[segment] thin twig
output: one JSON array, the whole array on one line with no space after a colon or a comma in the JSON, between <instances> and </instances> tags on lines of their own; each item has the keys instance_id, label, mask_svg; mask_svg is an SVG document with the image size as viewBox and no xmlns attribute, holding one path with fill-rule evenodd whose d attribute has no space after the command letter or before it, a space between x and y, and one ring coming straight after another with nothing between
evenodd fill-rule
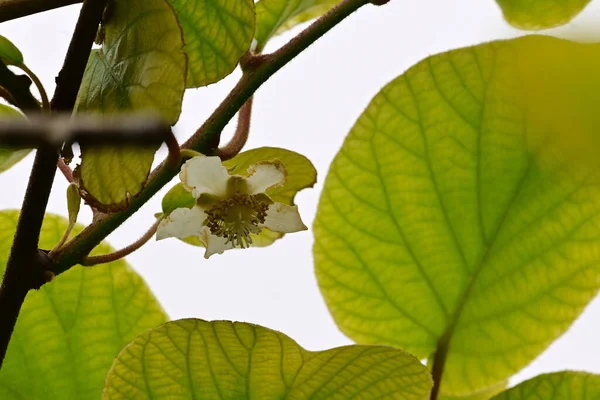
<instances>
[{"instance_id":1,"label":"thin twig","mask_svg":"<svg viewBox=\"0 0 600 400\"><path fill-rule=\"evenodd\" d=\"M259 87L284 66L335 26L364 5L368 4L369 0L342 0L340 4L318 19L296 37L277 51L267 57L264 62L251 73L244 74L236 86L213 113L188 141L182 145L182 149L192 149L206 155L214 154L218 145L218 139L221 131ZM87 256L97 245L116 229L170 181L180 171L164 160L150 175L145 186L139 194L131 199L129 206L125 210L101 216L97 219L63 247L54 260L54 266L56 274L64 272Z\"/></svg>"},{"instance_id":2,"label":"thin twig","mask_svg":"<svg viewBox=\"0 0 600 400\"><path fill-rule=\"evenodd\" d=\"M67 165L62 157L60 157L58 161L58 167L59 169L70 184L74 181L73 175L73 172L69 166Z\"/></svg>"},{"instance_id":3,"label":"thin twig","mask_svg":"<svg viewBox=\"0 0 600 400\"><path fill-rule=\"evenodd\" d=\"M86 257L82 260L81 265L86 266L92 266L100 264L103 264L115 261L125 257L137 250L149 241L155 234L160 222L160 218L150 227L146 233L135 242L120 250L108 254Z\"/></svg>"},{"instance_id":4,"label":"thin twig","mask_svg":"<svg viewBox=\"0 0 600 400\"><path fill-rule=\"evenodd\" d=\"M43 85L36 74L31 70L24 64L22 64L17 66L22 69L30 78L36 86L41 97L42 101L42 107L45 113L50 111L50 105L47 94Z\"/></svg>"},{"instance_id":5,"label":"thin twig","mask_svg":"<svg viewBox=\"0 0 600 400\"><path fill-rule=\"evenodd\" d=\"M232 138L226 146L217 149L217 154L223 161L228 160L236 156L243 148L248 140L251 122L253 101L253 97L250 97L247 102L243 105L238 114L238 121L236 130Z\"/></svg>"}]
</instances>

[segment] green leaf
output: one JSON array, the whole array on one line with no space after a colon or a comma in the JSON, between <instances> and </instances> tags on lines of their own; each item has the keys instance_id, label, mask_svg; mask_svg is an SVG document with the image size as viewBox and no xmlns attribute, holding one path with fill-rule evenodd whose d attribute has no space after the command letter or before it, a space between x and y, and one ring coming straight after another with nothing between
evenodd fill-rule
<instances>
[{"instance_id":1,"label":"green leaf","mask_svg":"<svg viewBox=\"0 0 600 400\"><path fill-rule=\"evenodd\" d=\"M411 400L421 400L427 398L432 385L429 372L417 359L401 350L377 346L347 346L319 352L306 351L284 334L252 324L223 321L210 322L194 319L186 319L168 323L144 333L124 349L116 360L108 375L103 400L168 399L174 398L207 400L230 399L349 399L353 398L372 399L389 398Z\"/></svg>"},{"instance_id":2,"label":"green leaf","mask_svg":"<svg viewBox=\"0 0 600 400\"><path fill-rule=\"evenodd\" d=\"M25 157L30 153L31 149L21 149L0 145L0 173L5 171L9 169ZM20 112L13 108L4 104L0 104L0 118L24 118Z\"/></svg>"},{"instance_id":3,"label":"green leaf","mask_svg":"<svg viewBox=\"0 0 600 400\"><path fill-rule=\"evenodd\" d=\"M255 28L255 13L253 0L170 0L172 5L176 12L184 34L185 42L185 50L188 56L188 68L187 87L194 88L207 85L218 81L231 73L235 68L241 56L248 50L253 39Z\"/></svg>"},{"instance_id":4,"label":"green leaf","mask_svg":"<svg viewBox=\"0 0 600 400\"><path fill-rule=\"evenodd\" d=\"M300 154L286 149L269 147L262 147L242 152L235 157L222 163L230 169L231 173L246 176L248 175L247 170L253 164L263 161L279 160L284 164L287 174L287 180L283 186L270 189L266 192L275 202L279 202L293 206L295 196L298 192L304 189L313 187L317 179L317 174L316 170L310 161L304 156Z\"/></svg>"},{"instance_id":5,"label":"green leaf","mask_svg":"<svg viewBox=\"0 0 600 400\"><path fill-rule=\"evenodd\" d=\"M114 359L124 346L144 331L166 321L166 315L140 276L131 269L125 261L119 261L92 268L75 267L60 275L37 291L30 291L23 305L0 374L0 398L4 400L72 400L98 400L101 396L106 375ZM0 272L3 273L15 231L18 215L18 211L1 211L0 216ZM51 249L60 239L68 224L66 218L46 214L40 240L40 248ZM115 251L104 242L93 253L102 253ZM75 234L83 228L78 225Z\"/></svg>"},{"instance_id":6,"label":"green leaf","mask_svg":"<svg viewBox=\"0 0 600 400\"><path fill-rule=\"evenodd\" d=\"M279 148L263 147L243 152L231 159L224 162L223 165L230 169L230 173L244 176L248 175L247 169L253 164L263 161L280 160L284 164L287 174L287 180L283 186L269 189L266 193L276 202L293 205L295 196L301 190L312 187L316 184L317 172L311 162L304 156L295 152ZM180 182L172 188L164 197L162 203L163 214L167 215L177 208L192 208L195 204L195 200ZM265 228L257 235L252 235L252 247L265 247L270 245L279 238L284 237L282 233L273 232ZM186 243L197 246L203 246L201 242L195 237L183 239Z\"/></svg>"},{"instance_id":7,"label":"green leaf","mask_svg":"<svg viewBox=\"0 0 600 400\"><path fill-rule=\"evenodd\" d=\"M18 66L24 64L24 59L22 54L18 48L8 39L0 34L0 59L4 64L9 65L13 65Z\"/></svg>"},{"instance_id":8,"label":"green leaf","mask_svg":"<svg viewBox=\"0 0 600 400\"><path fill-rule=\"evenodd\" d=\"M405 349L420 358L430 357L437 350L447 353L442 392L455 395L472 393L506 379L532 360L569 327L600 288L600 197L597 126L600 119L596 109L600 101L600 46L578 44L540 35L511 40L495 42L433 56L419 63L381 90L358 120L332 164L326 180L314 226L316 276L329 308L340 329L359 343L388 344Z\"/></svg>"},{"instance_id":9,"label":"green leaf","mask_svg":"<svg viewBox=\"0 0 600 400\"><path fill-rule=\"evenodd\" d=\"M524 382L508 390L493 398L495 400L537 400L541 399L572 400L597 400L600 396L600 375L581 372L567 371L541 375Z\"/></svg>"},{"instance_id":10,"label":"green leaf","mask_svg":"<svg viewBox=\"0 0 600 400\"><path fill-rule=\"evenodd\" d=\"M175 15L167 0L133 0L111 2L111 10L104 24L105 40L102 49L91 53L77 100L76 112L94 112L109 115L114 113L157 112L167 123L174 125L179 116L185 87L187 63L183 48L182 33ZM91 148L82 146L82 162L76 174L84 199L102 211L112 211L125 208L128 203L127 197L137 195L145 183L154 157L155 147L117 147Z\"/></svg>"},{"instance_id":11,"label":"green leaf","mask_svg":"<svg viewBox=\"0 0 600 400\"><path fill-rule=\"evenodd\" d=\"M503 381L490 387L475 393L466 395L449 395L442 393L439 395L438 400L489 400L495 395L505 390L508 382L507 381Z\"/></svg>"},{"instance_id":12,"label":"green leaf","mask_svg":"<svg viewBox=\"0 0 600 400\"><path fill-rule=\"evenodd\" d=\"M501 8L505 18L510 24L518 28L529 30L544 29L566 24L586 7L590 0L496 0Z\"/></svg>"},{"instance_id":13,"label":"green leaf","mask_svg":"<svg viewBox=\"0 0 600 400\"><path fill-rule=\"evenodd\" d=\"M261 51L271 37L275 36L299 24L310 20L320 16L328 11L340 1L336 0L260 0L256 5L257 23L256 32L257 50Z\"/></svg>"}]
</instances>

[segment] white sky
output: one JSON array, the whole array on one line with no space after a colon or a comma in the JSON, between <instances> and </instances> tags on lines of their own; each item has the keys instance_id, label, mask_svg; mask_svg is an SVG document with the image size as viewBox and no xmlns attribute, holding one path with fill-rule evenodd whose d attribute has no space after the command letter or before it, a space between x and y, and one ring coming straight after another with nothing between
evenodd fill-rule
<instances>
[{"instance_id":1,"label":"white sky","mask_svg":"<svg viewBox=\"0 0 600 400\"><path fill-rule=\"evenodd\" d=\"M319 181L315 188L304 191L297 198L305 223L311 225L324 178L329 164L358 116L381 87L426 56L450 49L523 34L507 26L493 0L399 0L382 7L367 6L349 18L287 66L261 88L256 97L254 118L248 149L267 145L287 148L302 153L312 160L319 173ZM210 320L222 319L252 322L284 332L309 350L319 350L351 343L337 328L329 314L317 287L312 264L312 232L290 235L269 248L229 252L204 261L203 250L172 240L152 242L129 258L130 263L146 280L172 319L195 317ZM60 69L79 9L78 5L1 24L0 33L13 41L21 50L29 67L38 74L49 92L54 90L54 78ZM600 348L596 345L600 326L600 302L597 298L565 335L514 379L520 381L544 372L567 369L600 372ZM190 135L207 117L235 83L240 74L237 70L231 77L209 88L187 91L181 118L175 129L181 142ZM0 177L0 209L20 207L32 161L31 156ZM123 247L139 237L154 221L153 214L158 211L166 188L108 239L117 248ZM600 1L596 1L571 24L552 32L574 38L600 20ZM48 211L66 215L65 194L66 180L58 173L50 200ZM294 31L272 41L267 51L280 45L290 38ZM80 222L90 222L91 215L86 208L80 216ZM161 160L165 153L161 151L157 158Z\"/></svg>"}]
</instances>

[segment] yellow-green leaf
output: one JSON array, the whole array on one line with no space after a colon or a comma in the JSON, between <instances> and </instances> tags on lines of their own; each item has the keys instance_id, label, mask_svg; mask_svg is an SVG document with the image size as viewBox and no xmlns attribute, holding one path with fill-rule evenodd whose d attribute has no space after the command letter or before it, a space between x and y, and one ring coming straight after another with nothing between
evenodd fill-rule
<instances>
[{"instance_id":1,"label":"yellow-green leaf","mask_svg":"<svg viewBox=\"0 0 600 400\"><path fill-rule=\"evenodd\" d=\"M18 48L8 39L0 34L0 59L4 64L9 65L13 65L18 66L24 64L24 59L22 54Z\"/></svg>"},{"instance_id":2,"label":"yellow-green leaf","mask_svg":"<svg viewBox=\"0 0 600 400\"><path fill-rule=\"evenodd\" d=\"M295 152L280 148L263 147L242 152L235 157L222 163L227 167L231 169L231 173L246 176L248 175L247 170L253 164L263 161L279 160L284 164L287 174L287 179L283 186L273 188L268 190L267 193L275 202L279 202L290 205L294 204L295 195L300 191L307 188L313 187L317 179L317 171L309 160L304 156Z\"/></svg>"},{"instance_id":3,"label":"yellow-green leaf","mask_svg":"<svg viewBox=\"0 0 600 400\"><path fill-rule=\"evenodd\" d=\"M201 320L187 319L168 323L144 333L124 349L116 360L107 378L103 400L180 399L218 400L223 399L277 399L312 400L361 398L365 400L387 398L391 399L420 400L427 398L432 385L430 374L417 359L401 350L377 346L347 346L319 352L308 352L284 334L252 324L223 321L209 322Z\"/></svg>"},{"instance_id":4,"label":"yellow-green leaf","mask_svg":"<svg viewBox=\"0 0 600 400\"><path fill-rule=\"evenodd\" d=\"M259 51L263 49L269 39L299 24L320 16L328 11L340 1L338 0L261 0L256 4L257 24L256 30L257 50Z\"/></svg>"},{"instance_id":5,"label":"yellow-green leaf","mask_svg":"<svg viewBox=\"0 0 600 400\"><path fill-rule=\"evenodd\" d=\"M547 400L596 400L600 398L600 375L581 372L568 371L541 375L524 382L508 390L493 398L495 400L538 400L542 399Z\"/></svg>"},{"instance_id":6,"label":"yellow-green leaf","mask_svg":"<svg viewBox=\"0 0 600 400\"><path fill-rule=\"evenodd\" d=\"M488 400L499 393L503 391L506 387L508 382L504 381L490 387L474 393L466 395L449 395L442 393L439 395L438 400Z\"/></svg>"},{"instance_id":7,"label":"yellow-green leaf","mask_svg":"<svg viewBox=\"0 0 600 400\"><path fill-rule=\"evenodd\" d=\"M521 29L532 30L549 28L561 25L567 23L584 9L591 0L496 0L501 8L505 18L511 25Z\"/></svg>"},{"instance_id":8,"label":"yellow-green leaf","mask_svg":"<svg viewBox=\"0 0 600 400\"><path fill-rule=\"evenodd\" d=\"M185 43L185 50L189 61L188 66L187 87L193 88L207 85L218 81L231 73L237 65L240 58L249 48L253 38L255 29L255 13L253 0L170 0L175 10L184 33Z\"/></svg>"},{"instance_id":9,"label":"yellow-green leaf","mask_svg":"<svg viewBox=\"0 0 600 400\"><path fill-rule=\"evenodd\" d=\"M247 169L253 164L263 161L280 160L286 168L287 178L283 186L268 189L267 194L276 202L293 205L295 196L301 190L312 187L316 184L317 172L311 162L305 156L289 150L269 147L263 147L243 152L231 159L224 162L223 165L230 169L230 173L244 176L248 175ZM167 215L177 208L192 208L195 204L195 200L180 182L168 191L162 202L162 212ZM259 235L252 235L252 247L263 247L268 246L284 235L264 228ZM182 240L191 245L201 246L203 245L195 236Z\"/></svg>"},{"instance_id":10,"label":"yellow-green leaf","mask_svg":"<svg viewBox=\"0 0 600 400\"><path fill-rule=\"evenodd\" d=\"M77 266L60 275L37 291L30 291L23 305L0 374L0 399L5 400L96 400L101 398L106 375L114 359L124 346L144 331L166 321L164 312L140 276L131 269L125 261L121 260L109 264L88 268ZM0 273L3 273L15 231L18 215L18 211L1 211L0 216ZM51 249L60 239L68 224L65 218L54 215L46 215L40 239L40 248ZM103 242L93 253L104 253L115 251ZM80 225L75 228L76 233L83 229Z\"/></svg>"},{"instance_id":11,"label":"yellow-green leaf","mask_svg":"<svg viewBox=\"0 0 600 400\"><path fill-rule=\"evenodd\" d=\"M25 157L30 153L31 149L21 149L13 148L2 145L0 145L0 173L5 171L9 169ZM20 112L13 108L4 104L0 104L0 118L23 118L23 116Z\"/></svg>"},{"instance_id":12,"label":"yellow-green leaf","mask_svg":"<svg viewBox=\"0 0 600 400\"><path fill-rule=\"evenodd\" d=\"M540 35L495 42L436 55L424 60L390 83L376 96L351 131L332 164L322 194L314 226L316 275L326 302L339 327L356 342L394 345L425 359L438 350L447 353L442 391L451 395L469 394L504 380L529 363L567 329L600 289L600 196L597 127L600 123L597 107L600 102L600 45L583 45Z\"/></svg>"},{"instance_id":13,"label":"yellow-green leaf","mask_svg":"<svg viewBox=\"0 0 600 400\"><path fill-rule=\"evenodd\" d=\"M91 53L75 107L77 112L93 112L105 115L147 111L156 113L172 126L180 115L185 84L187 63L183 48L183 38L176 16L167 0L117 0L109 3L110 11L106 13L104 45L101 49ZM141 147L134 150L130 147L116 147L90 148L82 146L82 165L76 170L83 197L97 208L106 211L118 210L126 207L128 196L138 194L145 182L151 166L156 148Z\"/></svg>"}]
</instances>

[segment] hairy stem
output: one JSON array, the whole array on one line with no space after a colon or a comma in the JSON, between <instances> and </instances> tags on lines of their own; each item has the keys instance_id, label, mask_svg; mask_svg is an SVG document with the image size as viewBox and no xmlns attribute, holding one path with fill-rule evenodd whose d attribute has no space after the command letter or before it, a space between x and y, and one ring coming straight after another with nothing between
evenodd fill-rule
<instances>
[{"instance_id":1,"label":"hairy stem","mask_svg":"<svg viewBox=\"0 0 600 400\"><path fill-rule=\"evenodd\" d=\"M63 158L61 156L58 161L58 167L59 169L67 180L70 183L74 182L73 172L70 167L66 164Z\"/></svg>"},{"instance_id":2,"label":"hairy stem","mask_svg":"<svg viewBox=\"0 0 600 400\"><path fill-rule=\"evenodd\" d=\"M46 11L65 6L82 2L82 0L0 0L0 22L4 22L10 20Z\"/></svg>"},{"instance_id":3,"label":"hairy stem","mask_svg":"<svg viewBox=\"0 0 600 400\"><path fill-rule=\"evenodd\" d=\"M260 86L285 65L344 19L363 6L369 3L369 0L343 0L340 4L321 17L288 43L273 54L268 55L263 63L253 70L243 76L235 87L214 112L188 141L182 145L182 149L190 149L198 151L204 154L214 154L216 150L220 133L227 124ZM54 268L56 273L60 274L79 262L90 253L90 251L141 207L180 171L176 168L164 161L151 174L144 188L136 197L132 198L127 209L119 212L101 216L71 241L64 246L60 252L56 255Z\"/></svg>"},{"instance_id":4,"label":"hairy stem","mask_svg":"<svg viewBox=\"0 0 600 400\"><path fill-rule=\"evenodd\" d=\"M250 128L253 102L253 97L250 97L246 103L242 107L239 111L238 118L238 123L234 135L227 145L217 148L217 154L223 161L228 160L236 156L243 148L248 140Z\"/></svg>"},{"instance_id":5,"label":"hairy stem","mask_svg":"<svg viewBox=\"0 0 600 400\"><path fill-rule=\"evenodd\" d=\"M143 236L133 243L117 251L108 254L86 257L82 260L81 265L86 266L92 266L115 261L126 257L140 248L152 238L156 232L161 220L159 219L153 224Z\"/></svg>"},{"instance_id":6,"label":"hairy stem","mask_svg":"<svg viewBox=\"0 0 600 400\"><path fill-rule=\"evenodd\" d=\"M42 253L37 250L43 220L59 159L58 149L43 143L37 151L28 186L24 199L12 247L0 291L0 368L2 363L23 302L29 290L39 288L49 277ZM100 19L105 5L105 0L85 0L57 83L57 88L51 105L58 110L71 110L74 104Z\"/></svg>"}]
</instances>

